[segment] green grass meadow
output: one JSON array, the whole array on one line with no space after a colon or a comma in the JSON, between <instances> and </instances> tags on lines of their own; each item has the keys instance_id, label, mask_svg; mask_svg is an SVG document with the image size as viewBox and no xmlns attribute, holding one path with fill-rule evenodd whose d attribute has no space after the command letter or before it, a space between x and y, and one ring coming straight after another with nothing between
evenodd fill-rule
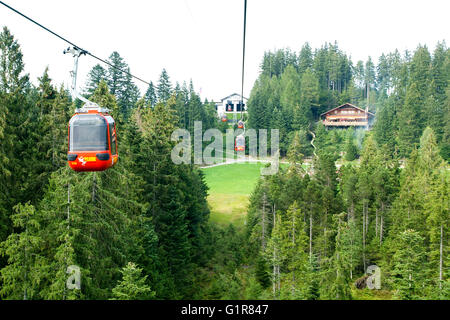
<instances>
[{"instance_id":1,"label":"green grass meadow","mask_svg":"<svg viewBox=\"0 0 450 320\"><path fill-rule=\"evenodd\" d=\"M260 176L260 170L265 165L261 163L237 163L235 164L225 165L202 169L205 175L205 180L209 188L208 195L208 201L211 212L211 221L221 225L225 225L232 223L237 227L243 227L245 220L249 197L255 186Z\"/></svg>"}]
</instances>

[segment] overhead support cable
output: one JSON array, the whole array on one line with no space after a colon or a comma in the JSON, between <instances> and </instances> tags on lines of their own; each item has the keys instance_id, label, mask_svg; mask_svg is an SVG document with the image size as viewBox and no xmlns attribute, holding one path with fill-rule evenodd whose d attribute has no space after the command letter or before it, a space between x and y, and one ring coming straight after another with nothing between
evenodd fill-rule
<instances>
[{"instance_id":1,"label":"overhead support cable","mask_svg":"<svg viewBox=\"0 0 450 320\"><path fill-rule=\"evenodd\" d=\"M241 94L241 121L243 118L243 105L244 107L243 101L244 97L243 96L244 86L245 66L245 58L246 38L246 26L247 6L247 0L244 0L244 15L243 34L243 49L242 68L242 75Z\"/></svg>"},{"instance_id":2,"label":"overhead support cable","mask_svg":"<svg viewBox=\"0 0 450 320\"><path fill-rule=\"evenodd\" d=\"M80 50L84 53L101 62L121 72L130 76L135 79L149 85L151 84L143 79L132 74L127 70L121 69L113 65L109 62L93 54L63 37L57 33L44 26L33 19L27 16L21 12L15 9L4 2L0 0L0 4L11 10L41 28L55 36L65 42L69 44L73 47Z\"/></svg>"}]
</instances>

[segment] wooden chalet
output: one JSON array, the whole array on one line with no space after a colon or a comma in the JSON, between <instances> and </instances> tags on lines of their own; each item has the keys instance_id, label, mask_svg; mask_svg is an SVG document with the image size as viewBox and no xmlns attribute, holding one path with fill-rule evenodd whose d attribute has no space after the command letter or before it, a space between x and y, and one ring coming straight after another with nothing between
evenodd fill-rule
<instances>
[{"instance_id":1,"label":"wooden chalet","mask_svg":"<svg viewBox=\"0 0 450 320\"><path fill-rule=\"evenodd\" d=\"M340 106L330 110L322 114L321 117L323 123L327 128L332 127L348 128L349 127L359 127L369 129L373 122L375 115L367 110L362 109L349 103L347 103Z\"/></svg>"}]
</instances>

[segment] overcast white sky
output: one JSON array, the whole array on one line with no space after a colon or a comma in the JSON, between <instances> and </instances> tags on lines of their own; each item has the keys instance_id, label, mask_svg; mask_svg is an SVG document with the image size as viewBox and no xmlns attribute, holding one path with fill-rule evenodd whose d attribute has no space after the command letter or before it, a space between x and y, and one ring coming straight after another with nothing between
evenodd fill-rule
<instances>
[{"instance_id":1,"label":"overcast white sky","mask_svg":"<svg viewBox=\"0 0 450 320\"><path fill-rule=\"evenodd\" d=\"M242 58L243 0L124 0L3 0L8 4L70 40L81 47L102 58L107 58L114 50L119 52L129 65L133 74L156 83L162 68L166 68L173 83L193 80L195 89L204 98L217 100L235 92L240 93ZM339 47L352 57L353 61L366 60L369 55L377 61L381 53L396 50L414 50L419 43L426 44L433 51L437 41L445 40L449 45L450 17L450 0L378 0L374 1L350 0L248 0L247 29L246 77L244 95L248 96L259 71L259 67L264 51L288 47L297 52L307 40L313 48L320 47L323 43L338 41ZM33 81L49 66L51 78L58 84L69 82L72 58L61 53L68 45L4 7L0 5L0 26L6 25L20 42L24 56L25 66ZM97 61L89 57L83 57L80 61L79 85L84 85L87 73ZM147 85L136 82L144 94Z\"/></svg>"}]
</instances>

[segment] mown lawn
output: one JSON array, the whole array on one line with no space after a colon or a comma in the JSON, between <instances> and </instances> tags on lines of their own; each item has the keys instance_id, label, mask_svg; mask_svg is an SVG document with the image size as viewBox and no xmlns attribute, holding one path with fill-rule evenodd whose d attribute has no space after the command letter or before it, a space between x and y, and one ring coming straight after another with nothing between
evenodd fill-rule
<instances>
[{"instance_id":1,"label":"mown lawn","mask_svg":"<svg viewBox=\"0 0 450 320\"><path fill-rule=\"evenodd\" d=\"M208 202L210 206L211 214L211 221L219 224L226 225L232 223L239 228L244 225L248 202L249 197L255 186L260 176L260 169L265 165L260 163L239 163L202 169L205 174L205 180L209 188L208 195Z\"/></svg>"}]
</instances>

